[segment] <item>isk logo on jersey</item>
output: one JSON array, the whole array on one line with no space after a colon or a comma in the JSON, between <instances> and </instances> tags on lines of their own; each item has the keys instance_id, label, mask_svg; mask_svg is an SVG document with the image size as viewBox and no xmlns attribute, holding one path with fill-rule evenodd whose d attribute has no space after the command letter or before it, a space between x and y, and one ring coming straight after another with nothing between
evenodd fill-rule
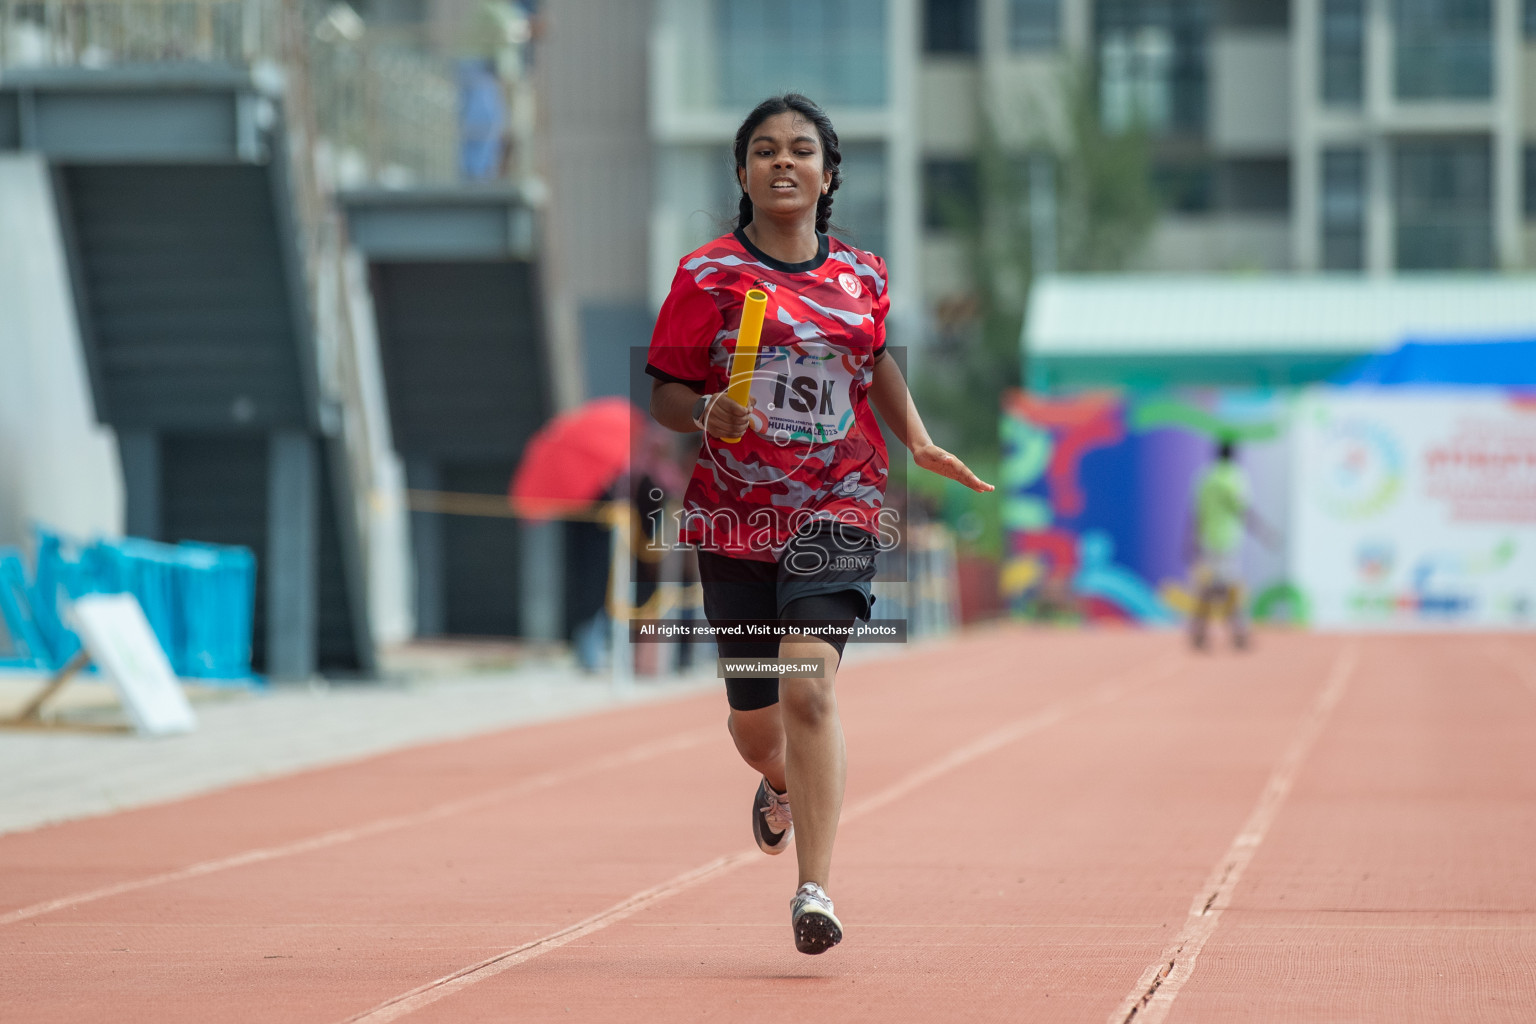
<instances>
[{"instance_id":1,"label":"isk logo on jersey","mask_svg":"<svg viewBox=\"0 0 1536 1024\"><path fill-rule=\"evenodd\" d=\"M782 445L794 441L816 444L836 440L846 435L853 422L852 385L863 360L845 357L839 348L824 342L805 342L800 344L761 353L759 365L753 375L751 394L756 406L753 410L753 429Z\"/></svg>"},{"instance_id":2,"label":"isk logo on jersey","mask_svg":"<svg viewBox=\"0 0 1536 1024\"><path fill-rule=\"evenodd\" d=\"M850 297L857 298L862 294L862 288L855 274L848 272L844 272L838 276L837 282L841 287Z\"/></svg>"},{"instance_id":3,"label":"isk logo on jersey","mask_svg":"<svg viewBox=\"0 0 1536 1024\"><path fill-rule=\"evenodd\" d=\"M833 399L835 382L829 379L819 381L814 376L796 376L792 378L778 373L775 384L773 408L783 408L788 388L788 406L801 413L814 411L819 415L829 414L835 412Z\"/></svg>"}]
</instances>

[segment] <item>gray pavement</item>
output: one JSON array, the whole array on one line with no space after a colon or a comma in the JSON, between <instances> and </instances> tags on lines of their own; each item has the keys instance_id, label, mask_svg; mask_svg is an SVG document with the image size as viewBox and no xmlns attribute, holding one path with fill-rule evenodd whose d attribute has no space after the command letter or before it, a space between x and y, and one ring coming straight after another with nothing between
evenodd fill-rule
<instances>
[{"instance_id":1,"label":"gray pavement","mask_svg":"<svg viewBox=\"0 0 1536 1024\"><path fill-rule=\"evenodd\" d=\"M586 676L561 659L510 666L419 665L386 681L197 693L193 701L200 725L194 734L154 739L132 735L0 730L0 834L180 798L242 782L350 760L418 744L587 713L617 705L663 699L718 686L712 661L692 676L643 679L617 691L606 677ZM62 694L61 708L77 716L102 718L112 698L101 683L71 682ZM0 673L0 703L14 710L40 685L40 677Z\"/></svg>"}]
</instances>

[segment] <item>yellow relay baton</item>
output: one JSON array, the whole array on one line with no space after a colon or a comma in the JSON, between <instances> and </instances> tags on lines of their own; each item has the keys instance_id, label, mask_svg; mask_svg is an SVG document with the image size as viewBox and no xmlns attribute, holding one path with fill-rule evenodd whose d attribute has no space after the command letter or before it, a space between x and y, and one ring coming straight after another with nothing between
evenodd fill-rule
<instances>
[{"instance_id":1,"label":"yellow relay baton","mask_svg":"<svg viewBox=\"0 0 1536 1024\"><path fill-rule=\"evenodd\" d=\"M754 373L762 326L766 309L767 295L764 291L754 288L746 293L737 341L732 360L727 395L743 407L749 406L751 380ZM738 437L724 438L727 443L737 443L742 439Z\"/></svg>"}]
</instances>

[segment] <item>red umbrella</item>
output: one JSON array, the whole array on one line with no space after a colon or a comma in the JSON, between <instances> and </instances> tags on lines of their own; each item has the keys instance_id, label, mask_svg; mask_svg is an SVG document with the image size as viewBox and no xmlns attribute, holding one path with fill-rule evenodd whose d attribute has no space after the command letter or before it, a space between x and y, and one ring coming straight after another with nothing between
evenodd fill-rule
<instances>
[{"instance_id":1,"label":"red umbrella","mask_svg":"<svg viewBox=\"0 0 1536 1024\"><path fill-rule=\"evenodd\" d=\"M630 467L631 440L638 440L648 428L648 419L626 399L615 397L596 398L549 421L529 440L509 487L509 501L517 513L537 520L583 510L606 491L614 481Z\"/></svg>"}]
</instances>

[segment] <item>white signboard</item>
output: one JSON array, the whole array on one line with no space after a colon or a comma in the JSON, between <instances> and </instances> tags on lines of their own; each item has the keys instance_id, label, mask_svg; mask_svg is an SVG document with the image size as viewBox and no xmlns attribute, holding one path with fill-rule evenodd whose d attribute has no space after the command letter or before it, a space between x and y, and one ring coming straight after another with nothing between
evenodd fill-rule
<instances>
[{"instance_id":1,"label":"white signboard","mask_svg":"<svg viewBox=\"0 0 1536 1024\"><path fill-rule=\"evenodd\" d=\"M1295 406L1290 554L1293 577L1309 602L1313 623L1327 627L1372 628L1536 628L1536 402L1492 390L1372 389L1308 391Z\"/></svg>"},{"instance_id":2,"label":"white signboard","mask_svg":"<svg viewBox=\"0 0 1536 1024\"><path fill-rule=\"evenodd\" d=\"M136 600L131 594L88 595L73 602L73 613L76 629L101 674L113 685L128 716L140 734L158 735L193 731L197 720L162 648Z\"/></svg>"}]
</instances>

